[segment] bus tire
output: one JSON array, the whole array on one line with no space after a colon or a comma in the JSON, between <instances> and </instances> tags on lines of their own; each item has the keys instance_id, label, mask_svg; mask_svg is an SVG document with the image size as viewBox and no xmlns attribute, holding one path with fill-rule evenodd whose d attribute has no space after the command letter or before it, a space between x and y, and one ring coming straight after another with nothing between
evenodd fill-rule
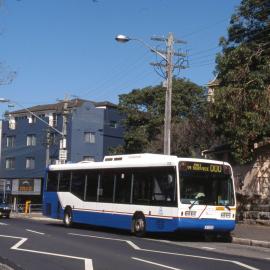
<instances>
[{"instance_id":1,"label":"bus tire","mask_svg":"<svg viewBox=\"0 0 270 270\"><path fill-rule=\"evenodd\" d=\"M221 238L222 242L229 243L233 242L232 241L232 236L230 232L225 232L221 234Z\"/></svg>"},{"instance_id":2,"label":"bus tire","mask_svg":"<svg viewBox=\"0 0 270 270\"><path fill-rule=\"evenodd\" d=\"M72 211L71 207L66 207L65 211L64 212L63 222L66 227L71 227L73 223L73 218Z\"/></svg>"},{"instance_id":3,"label":"bus tire","mask_svg":"<svg viewBox=\"0 0 270 270\"><path fill-rule=\"evenodd\" d=\"M204 235L204 241L207 242L214 242L216 240L217 236L215 233L211 232L205 232Z\"/></svg>"},{"instance_id":4,"label":"bus tire","mask_svg":"<svg viewBox=\"0 0 270 270\"><path fill-rule=\"evenodd\" d=\"M135 213L132 220L132 233L138 237L143 237L145 235L146 231L146 222L144 214L140 212L136 213Z\"/></svg>"}]
</instances>

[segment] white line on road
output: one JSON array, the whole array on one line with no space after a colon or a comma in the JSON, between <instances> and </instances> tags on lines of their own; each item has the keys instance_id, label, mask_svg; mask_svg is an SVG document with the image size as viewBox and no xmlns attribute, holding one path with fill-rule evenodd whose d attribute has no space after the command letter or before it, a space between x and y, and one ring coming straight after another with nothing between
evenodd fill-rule
<instances>
[{"instance_id":1,"label":"white line on road","mask_svg":"<svg viewBox=\"0 0 270 270\"><path fill-rule=\"evenodd\" d=\"M211 250L215 250L215 248L209 247L201 247L201 249Z\"/></svg>"},{"instance_id":2,"label":"white line on road","mask_svg":"<svg viewBox=\"0 0 270 270\"><path fill-rule=\"evenodd\" d=\"M182 270L182 269L169 266L162 264L156 263L151 261L140 259L141 258L132 257L132 259L139 261L140 261L150 264L158 266L163 268L163 269L167 268L166 269L178 270Z\"/></svg>"},{"instance_id":3,"label":"white line on road","mask_svg":"<svg viewBox=\"0 0 270 270\"><path fill-rule=\"evenodd\" d=\"M140 248L135 244L131 241L122 239L112 238L103 237L90 235L79 234L73 233L69 233L67 234L77 236L84 237L93 238L107 240L116 241L125 242L130 245L130 246L136 250L140 250Z\"/></svg>"},{"instance_id":4,"label":"white line on road","mask_svg":"<svg viewBox=\"0 0 270 270\"><path fill-rule=\"evenodd\" d=\"M234 263L245 268L252 270L258 270L258 268L253 267L243 263L236 261L231 261Z\"/></svg>"},{"instance_id":5,"label":"white line on road","mask_svg":"<svg viewBox=\"0 0 270 270\"><path fill-rule=\"evenodd\" d=\"M92 259L85 259L85 270L93 270L93 268Z\"/></svg>"},{"instance_id":6,"label":"white line on road","mask_svg":"<svg viewBox=\"0 0 270 270\"><path fill-rule=\"evenodd\" d=\"M253 270L261 270L259 269L246 264L236 261L232 261L230 260L217 258L209 257L200 256L187 254L175 253L160 251L155 250L141 249L141 251L143 251L155 253L171 255L186 257L201 259L208 260L224 262L233 263L241 266L248 269Z\"/></svg>"},{"instance_id":7,"label":"white line on road","mask_svg":"<svg viewBox=\"0 0 270 270\"><path fill-rule=\"evenodd\" d=\"M22 244L28 240L27 238L12 236L4 235L0 235L0 237L16 239L20 239L20 241L10 248L13 250L16 250L26 252L40 254L52 256L62 257L72 259L83 260L85 263L85 270L93 270L93 267L92 260L88 258L72 256L67 255L63 254L53 253L41 251L27 249L19 248Z\"/></svg>"},{"instance_id":8,"label":"white line on road","mask_svg":"<svg viewBox=\"0 0 270 270\"><path fill-rule=\"evenodd\" d=\"M170 255L186 257L195 258L199 259L216 261L223 262L232 263L240 266L247 269L254 270L261 270L259 269L246 264L236 261L224 259L210 257L198 256L189 254L185 254L169 252L155 250L145 249L138 247L137 245L130 241L121 239L111 238L101 237L99 236L87 235L72 233L67 233L70 235L85 237L89 237L94 238L108 240L119 241L128 243L130 246L137 250L147 252L163 254Z\"/></svg>"},{"instance_id":9,"label":"white line on road","mask_svg":"<svg viewBox=\"0 0 270 270\"><path fill-rule=\"evenodd\" d=\"M8 224L1 222L0 221L0 225L4 226L8 225Z\"/></svg>"},{"instance_id":10,"label":"white line on road","mask_svg":"<svg viewBox=\"0 0 270 270\"><path fill-rule=\"evenodd\" d=\"M31 232L36 234L45 235L45 233L40 232L28 229L26 229L26 231Z\"/></svg>"}]
</instances>

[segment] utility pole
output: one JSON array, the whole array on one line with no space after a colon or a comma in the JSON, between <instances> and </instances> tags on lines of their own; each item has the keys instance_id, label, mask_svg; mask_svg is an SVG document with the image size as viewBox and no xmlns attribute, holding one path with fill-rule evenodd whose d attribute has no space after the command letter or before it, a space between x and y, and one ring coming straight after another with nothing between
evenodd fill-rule
<instances>
[{"instance_id":1,"label":"utility pole","mask_svg":"<svg viewBox=\"0 0 270 270\"><path fill-rule=\"evenodd\" d=\"M59 157L60 162L61 164L66 163L67 159L67 130L68 112L69 114L68 108L68 104L69 100L66 96L63 102L63 109L62 114L63 118L62 133L62 138L60 142Z\"/></svg>"},{"instance_id":2,"label":"utility pole","mask_svg":"<svg viewBox=\"0 0 270 270\"><path fill-rule=\"evenodd\" d=\"M170 155L171 153L171 148L170 150L171 142L171 108L172 88L172 82L173 62L172 64L173 56L173 42L174 42L172 33L169 33L168 39L167 52L167 72L166 70L167 84L166 94L165 105L164 126L164 154Z\"/></svg>"},{"instance_id":3,"label":"utility pole","mask_svg":"<svg viewBox=\"0 0 270 270\"><path fill-rule=\"evenodd\" d=\"M173 34L169 33L167 38L155 37L151 38L152 40L159 41L166 41L166 52L158 50L156 51L163 55L166 55L166 61L165 65L161 63L151 63L153 66L166 69L165 75L166 83L165 105L164 126L164 154L169 155L171 154L171 113L172 91L172 80L173 72L175 68L181 69L186 68L182 63L184 58L186 54L174 52L174 43L186 43L180 40L175 40ZM175 56L182 57L174 64L173 60Z\"/></svg>"},{"instance_id":4,"label":"utility pole","mask_svg":"<svg viewBox=\"0 0 270 270\"><path fill-rule=\"evenodd\" d=\"M50 132L49 128L47 128L46 133L46 140L45 138L46 143L45 141L46 147L46 160L45 165L46 163L46 169L50 164Z\"/></svg>"}]
</instances>

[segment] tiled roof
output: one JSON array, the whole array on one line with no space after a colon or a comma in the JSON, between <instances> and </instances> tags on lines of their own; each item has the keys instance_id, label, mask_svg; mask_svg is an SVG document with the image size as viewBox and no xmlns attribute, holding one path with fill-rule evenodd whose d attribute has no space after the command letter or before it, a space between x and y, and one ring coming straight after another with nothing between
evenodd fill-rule
<instances>
[{"instance_id":1,"label":"tiled roof","mask_svg":"<svg viewBox=\"0 0 270 270\"><path fill-rule=\"evenodd\" d=\"M64 108L64 101L61 101L61 102L50 104L39 105L27 108L27 110L26 109L24 109L8 112L8 114L16 115L20 114L27 113L27 111L28 110L32 112L36 113L43 112L53 111L57 113L58 112L62 112ZM73 99L68 101L68 109L70 109L76 107L80 107L85 102L91 102L93 103L95 107L108 107L117 108L117 105L107 101L99 102L95 102L87 100L79 99Z\"/></svg>"},{"instance_id":2,"label":"tiled roof","mask_svg":"<svg viewBox=\"0 0 270 270\"><path fill-rule=\"evenodd\" d=\"M214 86L218 86L220 84L220 80L218 78L218 74L214 79L207 83L208 88L209 87Z\"/></svg>"}]
</instances>

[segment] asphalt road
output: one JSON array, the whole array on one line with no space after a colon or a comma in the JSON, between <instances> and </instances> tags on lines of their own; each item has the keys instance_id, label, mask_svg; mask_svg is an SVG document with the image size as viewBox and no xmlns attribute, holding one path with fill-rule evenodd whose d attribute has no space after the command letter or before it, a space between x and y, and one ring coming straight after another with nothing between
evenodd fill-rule
<instances>
[{"instance_id":1,"label":"asphalt road","mask_svg":"<svg viewBox=\"0 0 270 270\"><path fill-rule=\"evenodd\" d=\"M66 228L59 222L40 221L20 219L0 219L0 256L17 265L18 269L33 270L75 269L82 270L128 269L129 270L158 269L191 270L195 269L206 270L210 269L229 270L242 270L270 269L270 249L243 246L229 243L208 242L204 242L199 239L174 240L175 235L158 237L138 238L132 236L128 233L85 226L77 226L74 228Z\"/></svg>"}]
</instances>

